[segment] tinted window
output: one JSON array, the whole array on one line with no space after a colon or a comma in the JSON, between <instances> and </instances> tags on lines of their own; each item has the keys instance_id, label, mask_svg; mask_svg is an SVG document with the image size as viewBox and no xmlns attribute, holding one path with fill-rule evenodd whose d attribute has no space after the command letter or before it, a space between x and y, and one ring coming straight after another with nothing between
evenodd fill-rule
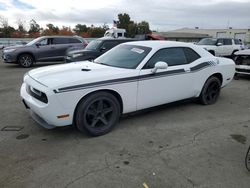
<instances>
[{"instance_id":1,"label":"tinted window","mask_svg":"<svg viewBox=\"0 0 250 188\"><path fill-rule=\"evenodd\" d=\"M41 46L48 45L49 44L49 40L48 39L44 39L39 42L39 43Z\"/></svg>"},{"instance_id":2,"label":"tinted window","mask_svg":"<svg viewBox=\"0 0 250 188\"><path fill-rule=\"evenodd\" d=\"M112 48L117 45L118 45L118 42L116 41L104 41L101 47L99 48L105 48L105 50L108 50Z\"/></svg>"},{"instance_id":3,"label":"tinted window","mask_svg":"<svg viewBox=\"0 0 250 188\"><path fill-rule=\"evenodd\" d=\"M220 43L223 45L224 45L224 43L223 39L218 39L217 42L217 44Z\"/></svg>"},{"instance_id":4,"label":"tinted window","mask_svg":"<svg viewBox=\"0 0 250 188\"><path fill-rule=\"evenodd\" d=\"M151 48L142 46L128 45L120 45L103 54L103 55L97 58L94 62L110 66L116 67L133 69L137 67L146 56L151 50Z\"/></svg>"},{"instance_id":5,"label":"tinted window","mask_svg":"<svg viewBox=\"0 0 250 188\"><path fill-rule=\"evenodd\" d=\"M155 63L159 62L160 61L166 62L169 65L167 66L171 66L187 64L187 62L183 48L165 48L167 49L162 49L156 52L151 58L146 65L145 68L154 68Z\"/></svg>"},{"instance_id":6,"label":"tinted window","mask_svg":"<svg viewBox=\"0 0 250 188\"><path fill-rule=\"evenodd\" d=\"M239 39L234 39L234 43L238 45L241 44Z\"/></svg>"},{"instance_id":7,"label":"tinted window","mask_svg":"<svg viewBox=\"0 0 250 188\"><path fill-rule=\"evenodd\" d=\"M199 56L195 51L190 48L183 48L184 52L186 57L187 63L190 63L200 58L200 54Z\"/></svg>"},{"instance_id":8,"label":"tinted window","mask_svg":"<svg viewBox=\"0 0 250 188\"><path fill-rule=\"evenodd\" d=\"M94 40L92 41L87 45L85 49L88 50L96 50L101 43L103 41L99 40Z\"/></svg>"},{"instance_id":9,"label":"tinted window","mask_svg":"<svg viewBox=\"0 0 250 188\"><path fill-rule=\"evenodd\" d=\"M68 44L69 43L69 39L67 38L54 38L53 40L53 44Z\"/></svg>"},{"instance_id":10,"label":"tinted window","mask_svg":"<svg viewBox=\"0 0 250 188\"><path fill-rule=\"evenodd\" d=\"M205 39L201 39L197 44L198 45L215 45L217 41L217 39L211 38L203 38Z\"/></svg>"},{"instance_id":11,"label":"tinted window","mask_svg":"<svg viewBox=\"0 0 250 188\"><path fill-rule=\"evenodd\" d=\"M75 38L69 38L69 43L81 43L81 41Z\"/></svg>"},{"instance_id":12,"label":"tinted window","mask_svg":"<svg viewBox=\"0 0 250 188\"><path fill-rule=\"evenodd\" d=\"M223 39L224 43L224 45L232 45L232 40L230 39Z\"/></svg>"}]
</instances>

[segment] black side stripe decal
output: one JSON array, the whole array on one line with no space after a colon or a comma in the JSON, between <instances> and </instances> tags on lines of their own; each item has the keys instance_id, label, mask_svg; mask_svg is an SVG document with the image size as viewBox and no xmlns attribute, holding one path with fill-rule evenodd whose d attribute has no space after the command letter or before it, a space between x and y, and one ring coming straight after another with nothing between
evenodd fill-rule
<instances>
[{"instance_id":1,"label":"black side stripe decal","mask_svg":"<svg viewBox=\"0 0 250 188\"><path fill-rule=\"evenodd\" d=\"M59 90L54 90L55 93L58 93L72 91L78 90L91 88L95 87L99 87L109 85L116 84L133 82L141 80L145 80L158 78L168 76L180 74L184 74L186 73L184 69L176 69L178 70L174 70L163 72L152 74L137 76L124 78L109 80L102 81L84 84L71 86L62 88L57 89ZM195 66L190 69L192 73L210 66L214 66L216 65L212 62L208 61Z\"/></svg>"}]
</instances>

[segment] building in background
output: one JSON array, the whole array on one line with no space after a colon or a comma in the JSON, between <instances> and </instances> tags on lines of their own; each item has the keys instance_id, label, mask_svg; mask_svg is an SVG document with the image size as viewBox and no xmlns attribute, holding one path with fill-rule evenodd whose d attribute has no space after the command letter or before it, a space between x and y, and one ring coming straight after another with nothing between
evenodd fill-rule
<instances>
[{"instance_id":1,"label":"building in background","mask_svg":"<svg viewBox=\"0 0 250 188\"><path fill-rule=\"evenodd\" d=\"M207 34L195 33L181 32L177 32L172 31L168 32L153 32L153 34L162 36L163 37L167 40L173 41L190 42L194 43L199 41L203 38L206 38L211 37L211 36Z\"/></svg>"},{"instance_id":2,"label":"building in background","mask_svg":"<svg viewBox=\"0 0 250 188\"><path fill-rule=\"evenodd\" d=\"M195 28L184 28L171 31L167 32L161 32L158 34L161 34L162 33L164 37L167 36L165 37L169 40L174 39L174 37L176 37L176 41L180 41L189 42L189 41L185 41L186 39L193 40L198 39L201 37L202 37L205 38L207 34L207 37L222 38L232 38L239 39L246 44L249 44L250 42L250 29L235 29L231 28L225 29L200 29L197 27ZM192 42L197 42L195 41L190 41ZM191 37L192 35L193 37L193 38ZM169 38L167 38L168 37L169 35Z\"/></svg>"}]
</instances>

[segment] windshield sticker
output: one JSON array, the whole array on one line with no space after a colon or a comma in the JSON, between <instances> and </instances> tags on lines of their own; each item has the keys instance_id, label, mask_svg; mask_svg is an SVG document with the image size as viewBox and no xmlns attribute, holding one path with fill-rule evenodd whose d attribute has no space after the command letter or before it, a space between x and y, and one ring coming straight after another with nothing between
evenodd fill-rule
<instances>
[{"instance_id":1,"label":"windshield sticker","mask_svg":"<svg viewBox=\"0 0 250 188\"><path fill-rule=\"evenodd\" d=\"M132 48L131 51L141 54L145 51L144 50L137 48Z\"/></svg>"}]
</instances>

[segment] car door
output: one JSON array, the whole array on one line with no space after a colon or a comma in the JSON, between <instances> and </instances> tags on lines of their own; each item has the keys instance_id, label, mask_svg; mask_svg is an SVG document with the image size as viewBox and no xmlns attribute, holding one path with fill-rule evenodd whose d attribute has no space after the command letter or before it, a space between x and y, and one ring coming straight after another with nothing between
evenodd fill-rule
<instances>
[{"instance_id":1,"label":"car door","mask_svg":"<svg viewBox=\"0 0 250 188\"><path fill-rule=\"evenodd\" d=\"M63 60L67 49L71 46L73 45L71 44L70 46L69 42L69 38L63 37L55 37L52 39L51 50L51 56L53 60Z\"/></svg>"},{"instance_id":2,"label":"car door","mask_svg":"<svg viewBox=\"0 0 250 188\"><path fill-rule=\"evenodd\" d=\"M219 43L223 44L219 46L217 46L217 56L229 56L231 55L233 51L232 46L233 48L232 43L232 39L218 39L217 45Z\"/></svg>"},{"instance_id":3,"label":"car door","mask_svg":"<svg viewBox=\"0 0 250 188\"><path fill-rule=\"evenodd\" d=\"M35 55L37 61L43 61L49 59L51 55L50 53L51 51L51 38L45 38L37 42L34 46L35 50L33 51L35 51L34 55Z\"/></svg>"},{"instance_id":4,"label":"car door","mask_svg":"<svg viewBox=\"0 0 250 188\"><path fill-rule=\"evenodd\" d=\"M192 63L196 60L200 58L200 56L190 48L175 47L173 48L168 48L162 49L156 52L141 70L140 73L138 85L138 91L137 108L138 110L179 100L192 97L197 94L194 83L196 78L191 72ZM160 61L166 62L168 65L168 69L158 69L156 73L152 73L153 66ZM192 51L193 57L186 58L187 50Z\"/></svg>"}]
</instances>

